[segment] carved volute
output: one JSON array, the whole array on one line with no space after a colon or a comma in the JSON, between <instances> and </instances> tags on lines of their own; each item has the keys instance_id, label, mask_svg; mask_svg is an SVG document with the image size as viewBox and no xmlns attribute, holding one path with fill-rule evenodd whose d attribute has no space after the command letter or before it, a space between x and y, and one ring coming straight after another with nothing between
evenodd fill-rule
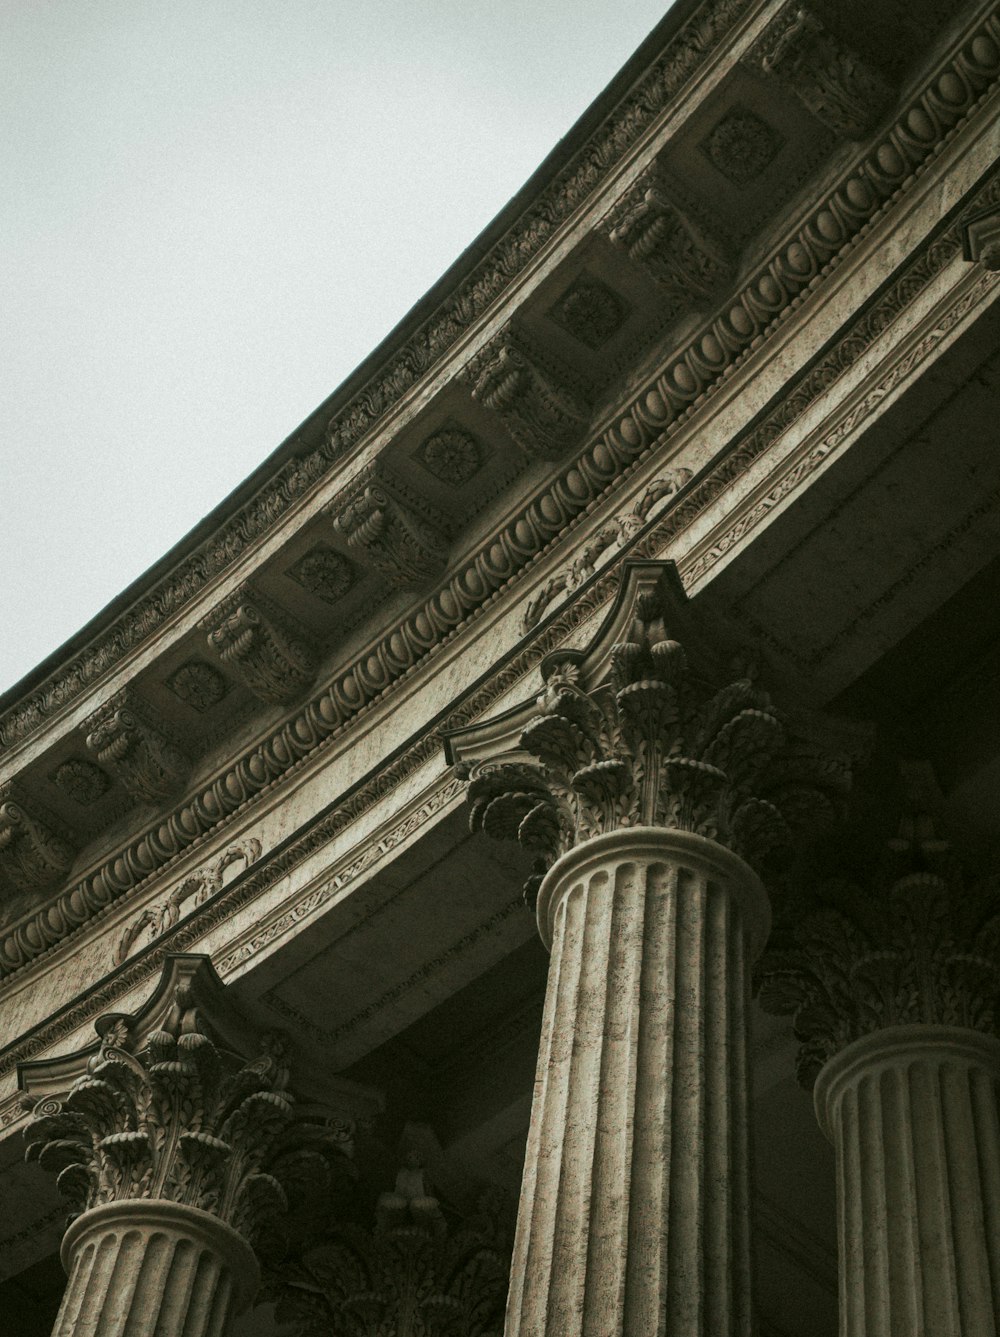
<instances>
[{"instance_id":1,"label":"carved volute","mask_svg":"<svg viewBox=\"0 0 1000 1337\"><path fill-rule=\"evenodd\" d=\"M475 726L451 736L452 754L469 775L470 826L492 837L516 839L538 857L538 877L568 850L598 835L633 827L659 827L695 833L723 844L760 869L796 830L829 819L849 783L849 757L819 745L819 719L777 709L751 664L714 647L696 623L672 564L630 564L616 609L589 651L554 653L543 665L544 689L535 702L509 714L511 751L496 759L476 755L477 737L485 740L490 726Z\"/></svg>"},{"instance_id":2,"label":"carved volute","mask_svg":"<svg viewBox=\"0 0 1000 1337\"><path fill-rule=\"evenodd\" d=\"M221 1012L221 987L204 957L173 957L155 998L139 1015L107 1014L96 1023L100 1043L90 1056L23 1065L22 1078L33 1113L25 1131L28 1159L57 1174L57 1184L76 1212L133 1199L163 1200L202 1209L252 1240L266 1218L285 1203L279 1182L264 1169L266 1157L293 1117L281 1037L266 1035L256 1042L256 1053L247 1054L248 1035L239 1035L239 1050L230 1017ZM33 1094L73 1076L73 1059L83 1070L60 1094Z\"/></svg>"}]
</instances>

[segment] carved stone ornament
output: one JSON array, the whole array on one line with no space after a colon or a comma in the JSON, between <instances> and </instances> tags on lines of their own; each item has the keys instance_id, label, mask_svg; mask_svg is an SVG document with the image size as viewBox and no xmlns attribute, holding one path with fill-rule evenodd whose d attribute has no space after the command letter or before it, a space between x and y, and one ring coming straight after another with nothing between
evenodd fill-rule
<instances>
[{"instance_id":1,"label":"carved stone ornament","mask_svg":"<svg viewBox=\"0 0 1000 1337\"><path fill-rule=\"evenodd\" d=\"M702 306L729 274L732 267L719 243L708 236L705 230L684 214L671 197L669 190L654 168L644 173L607 219L605 227L611 242L623 248L633 261L643 266L654 277L675 310Z\"/></svg>"},{"instance_id":2,"label":"carved stone ornament","mask_svg":"<svg viewBox=\"0 0 1000 1337\"><path fill-rule=\"evenodd\" d=\"M218 670L202 660L196 659L187 662L174 672L167 681L167 685L182 702L200 712L208 711L226 695L228 688L225 678Z\"/></svg>"},{"instance_id":3,"label":"carved stone ornament","mask_svg":"<svg viewBox=\"0 0 1000 1337\"><path fill-rule=\"evenodd\" d=\"M312 681L316 670L316 659L309 645L268 602L244 585L226 600L203 625L208 627L207 642L210 649L218 655L224 665L258 698L267 702L283 702L293 699Z\"/></svg>"},{"instance_id":4,"label":"carved stone ornament","mask_svg":"<svg viewBox=\"0 0 1000 1337\"><path fill-rule=\"evenodd\" d=\"M426 439L415 453L415 457L427 471L440 481L453 486L459 486L467 482L479 472L486 455L485 448L472 434L458 428L443 428Z\"/></svg>"},{"instance_id":5,"label":"carved stone ornament","mask_svg":"<svg viewBox=\"0 0 1000 1337\"><path fill-rule=\"evenodd\" d=\"M851 1042L885 1028L918 1024L965 1027L995 1036L1000 1028L1000 875L977 880L967 878L946 841L936 838L930 817L920 811L906 816L867 885L851 879L832 879L820 884L796 912L789 946L769 949L759 966L760 1002L767 1012L792 1015L800 1046L797 1067L800 1083L810 1088L824 1064Z\"/></svg>"},{"instance_id":6,"label":"carved stone ornament","mask_svg":"<svg viewBox=\"0 0 1000 1337\"><path fill-rule=\"evenodd\" d=\"M539 877L562 854L594 836L628 827L655 826L693 832L720 842L757 867L768 864L794 832L828 823L850 780L849 756L829 752L810 737L820 731L819 717L793 719L775 707L750 666L727 662L698 628L672 563L629 563L616 607L588 652L558 651L543 662L544 689L535 702L508 713L505 735L515 745L513 757L477 755L477 743L496 733L497 721L451 734L448 752L469 777L470 826L491 837L515 839L537 856ZM526 888L532 897L538 876Z\"/></svg>"},{"instance_id":7,"label":"carved stone ornament","mask_svg":"<svg viewBox=\"0 0 1000 1337\"><path fill-rule=\"evenodd\" d=\"M963 258L968 261L981 264L984 269L994 272L1000 270L1000 210L995 205L977 211L964 219L962 225Z\"/></svg>"},{"instance_id":8,"label":"carved stone ornament","mask_svg":"<svg viewBox=\"0 0 1000 1337\"><path fill-rule=\"evenodd\" d=\"M531 348L523 337L507 329L489 342L468 365L463 374L471 385L473 398L501 416L508 432L529 457L558 458L581 440L590 418L590 405L581 388L574 383L568 372L561 371Z\"/></svg>"},{"instance_id":9,"label":"carved stone ornament","mask_svg":"<svg viewBox=\"0 0 1000 1337\"><path fill-rule=\"evenodd\" d=\"M252 1059L246 1054L247 1033L240 1032L240 1047L233 1048L234 1023L222 1000L223 987L205 957L171 957L154 996L139 1015L107 1014L95 1023L101 1042L87 1053L22 1065L20 1076L32 1117L25 1129L27 1159L56 1174L58 1186L77 1212L128 1199L166 1200L206 1210L250 1239L286 1200L278 1181L264 1169L267 1157L291 1120L293 1107L281 1039L263 1036ZM60 1083L83 1067L82 1072L60 1090Z\"/></svg>"},{"instance_id":10,"label":"carved stone ornament","mask_svg":"<svg viewBox=\"0 0 1000 1337\"><path fill-rule=\"evenodd\" d=\"M94 803L110 788L111 782L110 777L96 765L85 760L74 758L61 764L54 772L51 777L54 784L76 802L81 805L88 805Z\"/></svg>"},{"instance_id":11,"label":"carved stone ornament","mask_svg":"<svg viewBox=\"0 0 1000 1337\"><path fill-rule=\"evenodd\" d=\"M117 693L89 718L85 726L87 746L132 796L145 802L156 803L171 796L184 784L190 764L149 719L146 707L129 687Z\"/></svg>"},{"instance_id":12,"label":"carved stone ornament","mask_svg":"<svg viewBox=\"0 0 1000 1337\"><path fill-rule=\"evenodd\" d=\"M447 552L447 542L442 531L443 525L432 509L407 492L388 471L373 467L365 471L327 508L337 533L366 565L373 566L396 588L408 588L422 584L443 571Z\"/></svg>"},{"instance_id":13,"label":"carved stone ornament","mask_svg":"<svg viewBox=\"0 0 1000 1337\"><path fill-rule=\"evenodd\" d=\"M355 583L356 576L349 559L329 547L317 546L305 555L288 570L288 576L316 597L331 605L339 602Z\"/></svg>"},{"instance_id":14,"label":"carved stone ornament","mask_svg":"<svg viewBox=\"0 0 1000 1337\"><path fill-rule=\"evenodd\" d=\"M276 1302L276 1321L289 1324L295 1337L446 1337L501 1337L510 1262L510 1236L503 1199L497 1193L483 1192L473 1214L450 1228L441 1215L386 1222L371 1230L356 1224L335 1224L266 1276L264 1296Z\"/></svg>"},{"instance_id":15,"label":"carved stone ornament","mask_svg":"<svg viewBox=\"0 0 1000 1337\"><path fill-rule=\"evenodd\" d=\"M629 540L641 529L657 502L675 494L689 482L692 476L691 469L681 467L668 471L650 484L633 511L617 517L600 529L565 568L549 579L528 603L522 622L522 628L526 632L534 628L559 596L571 593L585 583L596 571L599 559Z\"/></svg>"},{"instance_id":16,"label":"carved stone ornament","mask_svg":"<svg viewBox=\"0 0 1000 1337\"><path fill-rule=\"evenodd\" d=\"M245 868L260 857L261 842L253 836L226 849L218 859L182 879L163 901L146 907L133 917L122 931L112 959L114 965L119 965L128 957L143 937L148 944L167 932L181 919L182 907L197 908L224 886L226 871L239 862Z\"/></svg>"},{"instance_id":17,"label":"carved stone ornament","mask_svg":"<svg viewBox=\"0 0 1000 1337\"><path fill-rule=\"evenodd\" d=\"M735 106L726 113L700 144L702 152L719 172L736 185L744 187L755 181L774 159L784 144L784 138L757 114L742 106Z\"/></svg>"},{"instance_id":18,"label":"carved stone ornament","mask_svg":"<svg viewBox=\"0 0 1000 1337\"><path fill-rule=\"evenodd\" d=\"M0 865L18 888L27 890L45 887L60 879L70 867L74 858L74 849L57 829L54 820L41 813L34 802L22 790L14 780L0 784Z\"/></svg>"},{"instance_id":19,"label":"carved stone ornament","mask_svg":"<svg viewBox=\"0 0 1000 1337\"><path fill-rule=\"evenodd\" d=\"M760 68L782 81L817 118L837 134L853 140L861 140L872 130L892 98L892 91L879 73L853 50L839 41L804 5L794 0L771 23L752 54Z\"/></svg>"},{"instance_id":20,"label":"carved stone ornament","mask_svg":"<svg viewBox=\"0 0 1000 1337\"><path fill-rule=\"evenodd\" d=\"M595 350L603 346L623 326L630 308L608 285L582 275L547 312L548 316L580 342Z\"/></svg>"}]
</instances>

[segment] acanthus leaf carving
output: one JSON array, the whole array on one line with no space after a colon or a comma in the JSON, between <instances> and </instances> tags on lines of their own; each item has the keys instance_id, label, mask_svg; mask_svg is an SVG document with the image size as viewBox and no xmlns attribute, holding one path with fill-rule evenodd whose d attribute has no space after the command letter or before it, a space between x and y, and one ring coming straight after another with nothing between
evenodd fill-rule
<instances>
[{"instance_id":1,"label":"acanthus leaf carving","mask_svg":"<svg viewBox=\"0 0 1000 1337\"><path fill-rule=\"evenodd\" d=\"M892 99L892 90L880 74L856 52L842 42L799 0L791 0L772 22L753 50L752 57L759 68L783 82L819 120L835 133L852 140L861 140L873 128Z\"/></svg>"},{"instance_id":2,"label":"acanthus leaf carving","mask_svg":"<svg viewBox=\"0 0 1000 1337\"><path fill-rule=\"evenodd\" d=\"M612 243L623 248L633 261L643 266L654 278L674 311L701 307L714 295L733 269L724 245L684 211L674 199L668 184L655 166L643 173L605 221L604 229Z\"/></svg>"},{"instance_id":3,"label":"acanthus leaf carving","mask_svg":"<svg viewBox=\"0 0 1000 1337\"><path fill-rule=\"evenodd\" d=\"M557 459L581 440L591 417L590 401L583 388L568 371L540 354L521 333L508 328L490 340L468 364L461 374L470 386L473 398L500 416L508 432L529 458Z\"/></svg>"},{"instance_id":4,"label":"acanthus leaf carving","mask_svg":"<svg viewBox=\"0 0 1000 1337\"><path fill-rule=\"evenodd\" d=\"M775 941L758 966L757 979L761 1004L768 1012L791 1015L800 1047L796 1066L801 1084L810 1088L823 1065L850 1042L887 1027L923 1024L965 1027L996 1035L1000 1026L1000 876L969 878L947 842L936 836L931 818L918 804L903 814L898 835L887 843L869 881L841 874L818 879L810 889L782 910Z\"/></svg>"},{"instance_id":5,"label":"acanthus leaf carving","mask_svg":"<svg viewBox=\"0 0 1000 1337\"><path fill-rule=\"evenodd\" d=\"M443 571L448 548L443 517L416 493L402 485L392 472L384 466L376 464L365 469L326 508L336 532L346 545L381 573L393 588L410 588L421 585Z\"/></svg>"},{"instance_id":6,"label":"acanthus leaf carving","mask_svg":"<svg viewBox=\"0 0 1000 1337\"><path fill-rule=\"evenodd\" d=\"M148 709L131 688L125 688L116 693L89 718L84 726L87 746L97 759L132 796L146 802L157 803L175 794L183 785L189 770L189 762L151 721Z\"/></svg>"},{"instance_id":7,"label":"acanthus leaf carving","mask_svg":"<svg viewBox=\"0 0 1000 1337\"><path fill-rule=\"evenodd\" d=\"M267 1159L293 1117L283 1039L276 1035L260 1036L254 1057L237 1051L216 1031L197 976L204 958L174 958L154 999L155 1025L144 1024L144 1015L106 1014L95 1023L101 1041L82 1072L63 1093L49 1094L67 1060L56 1059L29 1064L21 1073L31 1117L25 1128L26 1158L57 1174L57 1185L78 1213L106 1203L135 1199L164 1199L206 1210L251 1239L286 1200L280 1184L268 1170ZM35 1097L31 1086L49 1091Z\"/></svg>"},{"instance_id":8,"label":"acanthus leaf carving","mask_svg":"<svg viewBox=\"0 0 1000 1337\"><path fill-rule=\"evenodd\" d=\"M292 700L312 682L317 666L316 656L304 636L267 600L245 582L201 623L206 630L208 647L234 675L261 701L281 703Z\"/></svg>"},{"instance_id":9,"label":"acanthus leaf carving","mask_svg":"<svg viewBox=\"0 0 1000 1337\"><path fill-rule=\"evenodd\" d=\"M70 867L75 856L74 849L54 819L40 809L37 804L15 780L0 783L0 863L17 888L28 890L47 887L62 877Z\"/></svg>"},{"instance_id":10,"label":"acanthus leaf carving","mask_svg":"<svg viewBox=\"0 0 1000 1337\"><path fill-rule=\"evenodd\" d=\"M294 1337L327 1337L331 1333L370 1337L500 1337L509 1275L511 1242L510 1213L504 1194L490 1187L480 1190L472 1212L451 1225L424 1182L424 1171L411 1154L398 1176L393 1193L383 1194L374 1229L355 1221L331 1220L287 1252L265 1277L264 1295L275 1302L277 1321L289 1324Z\"/></svg>"},{"instance_id":11,"label":"acanthus leaf carving","mask_svg":"<svg viewBox=\"0 0 1000 1337\"><path fill-rule=\"evenodd\" d=\"M850 784L851 755L826 749L821 720L777 710L749 661L732 661L714 649L694 623L683 590L670 563L628 565L618 608L626 634L608 647L599 637L586 653L564 650L543 663L544 688L519 735L516 759L466 763L471 828L498 839L515 839L537 857L539 873L580 842L623 827L654 826L690 831L725 844L757 867L767 867L793 836L828 824ZM450 735L451 748L465 733L465 747L474 749L478 726ZM587 661L610 667L588 682ZM675 628L689 644L674 638Z\"/></svg>"}]
</instances>

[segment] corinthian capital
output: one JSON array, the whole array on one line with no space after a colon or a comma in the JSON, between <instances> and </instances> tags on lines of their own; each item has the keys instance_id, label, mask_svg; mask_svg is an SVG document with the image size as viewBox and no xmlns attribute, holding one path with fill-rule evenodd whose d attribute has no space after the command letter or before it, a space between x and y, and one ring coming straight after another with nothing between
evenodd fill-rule
<instances>
[{"instance_id":1,"label":"corinthian capital","mask_svg":"<svg viewBox=\"0 0 1000 1337\"><path fill-rule=\"evenodd\" d=\"M174 957L150 1003L138 1015L108 1014L96 1023L100 1044L86 1053L23 1065L21 1075L33 1113L25 1132L28 1158L57 1173L59 1187L78 1211L125 1200L146 1199L167 1200L207 1211L250 1238L264 1217L285 1201L279 1184L264 1168L266 1157L293 1114L281 1041L272 1036L259 1039L252 1057L252 1038L243 1032L235 1049L233 1024L221 1001L222 986L203 957ZM221 1030L214 1025L209 1010L223 1022Z\"/></svg>"},{"instance_id":2,"label":"corinthian capital","mask_svg":"<svg viewBox=\"0 0 1000 1337\"><path fill-rule=\"evenodd\" d=\"M651 826L691 832L719 841L759 868L801 828L826 821L849 784L848 756L828 753L817 743L819 720L779 710L752 672L735 668L699 634L672 565L648 563L629 566L620 600L607 626L587 652L557 652L543 666L544 689L534 702L509 715L512 749L503 757L476 757L477 740L487 741L495 726L485 725L458 732L449 740L453 758L467 763L472 828L496 838L515 838L538 857L540 874L564 852L595 836L620 829Z\"/></svg>"},{"instance_id":3,"label":"corinthian capital","mask_svg":"<svg viewBox=\"0 0 1000 1337\"><path fill-rule=\"evenodd\" d=\"M811 1086L823 1064L848 1044L882 1028L918 1024L960 1026L996 1035L1000 1016L1000 877L969 880L946 842L935 838L925 815L904 817L899 835L888 846L869 880L833 879L820 883L797 911L785 947L769 951L759 969L761 1004L770 1012L792 1015L799 1043L798 1074L803 1086Z\"/></svg>"}]
</instances>

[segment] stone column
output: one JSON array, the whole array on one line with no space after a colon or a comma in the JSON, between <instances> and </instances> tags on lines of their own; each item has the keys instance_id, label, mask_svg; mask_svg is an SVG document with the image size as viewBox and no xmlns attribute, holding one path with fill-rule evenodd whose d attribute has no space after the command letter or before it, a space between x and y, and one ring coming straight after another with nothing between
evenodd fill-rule
<instances>
[{"instance_id":1,"label":"stone column","mask_svg":"<svg viewBox=\"0 0 1000 1337\"><path fill-rule=\"evenodd\" d=\"M292 1116L280 1043L265 1037L254 1060L246 1058L250 1039L223 1002L221 984L204 957L173 957L151 1002L136 1016L108 1015L97 1021L100 1044L78 1055L22 1065L21 1076L33 1114L26 1131L28 1158L57 1173L59 1186L77 1210L63 1240L62 1256L69 1278L53 1337L223 1337L232 1315L246 1307L256 1292L259 1275L251 1240L264 1218L284 1204L282 1189L264 1169L265 1159Z\"/></svg>"},{"instance_id":2,"label":"stone column","mask_svg":"<svg viewBox=\"0 0 1000 1337\"><path fill-rule=\"evenodd\" d=\"M760 878L752 868L786 837L791 822L815 813L824 783L835 791L844 784L844 768L828 763L821 780L812 753L792 732L751 675L726 680L717 658L687 637L685 648L666 633L686 621L682 595L660 566L634 566L608 630L587 653L557 655L544 664L545 691L517 716L519 760L483 759L469 766L473 826L492 836L515 836L541 860L528 889L551 960L507 1311L506 1337L649 1337L748 1337L751 1329L746 1041L747 974L767 935L770 911ZM473 757L475 745L498 736L495 722L452 737L452 755Z\"/></svg>"},{"instance_id":3,"label":"stone column","mask_svg":"<svg viewBox=\"0 0 1000 1337\"><path fill-rule=\"evenodd\" d=\"M840 1332L846 1337L996 1337L1000 1332L1000 1043L995 1034L1000 1008L1000 890L996 880L969 885L942 842L923 838L894 841L887 862L867 888L842 880L823 887L795 928L795 949L770 953L763 964L762 1002L773 1011L793 1012L800 1041L800 1078L814 1090L817 1117L836 1152L840 1273Z\"/></svg>"},{"instance_id":4,"label":"stone column","mask_svg":"<svg viewBox=\"0 0 1000 1337\"><path fill-rule=\"evenodd\" d=\"M156 1337L167 1333L193 1337L223 1337L231 1314L244 1310L256 1291L260 1271L248 1241L212 1214L166 1200L112 1202L86 1212L69 1226L60 1251L69 1279L52 1337Z\"/></svg>"}]
</instances>

